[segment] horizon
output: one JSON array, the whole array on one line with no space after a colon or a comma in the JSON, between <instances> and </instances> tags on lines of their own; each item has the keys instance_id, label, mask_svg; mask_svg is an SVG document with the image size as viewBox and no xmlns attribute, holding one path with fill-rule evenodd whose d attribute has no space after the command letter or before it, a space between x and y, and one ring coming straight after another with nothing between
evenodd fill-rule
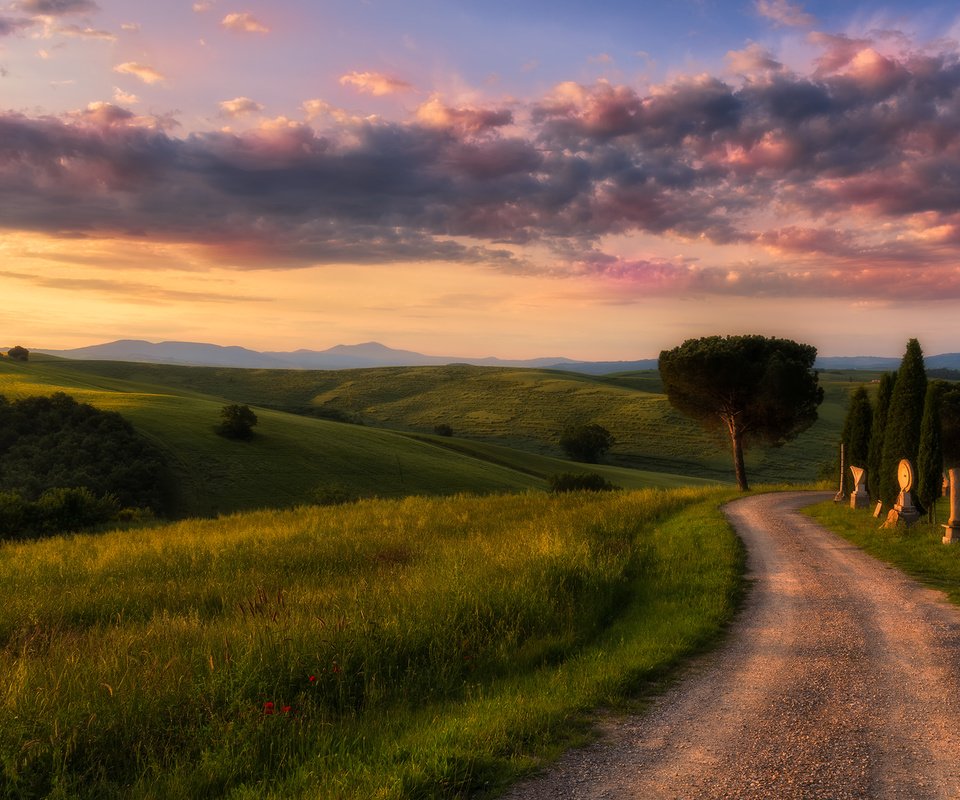
<instances>
[{"instance_id":1,"label":"horizon","mask_svg":"<svg viewBox=\"0 0 960 800\"><path fill-rule=\"evenodd\" d=\"M0 328L12 339L69 349L122 338L189 341L287 351L326 341L387 341L399 349L519 360L555 353L576 360L637 360L699 336L756 333L810 343L822 354L902 353L906 340L917 337L927 353L960 352L960 322L951 307L960 299L960 10L941 3L830 3L825 0L687 0L655 7L613 0L593 4L451 0L350 2L181 0L159 6L139 0L0 0L0 223Z\"/></svg>"},{"instance_id":2,"label":"horizon","mask_svg":"<svg viewBox=\"0 0 960 800\"><path fill-rule=\"evenodd\" d=\"M325 346L320 345L314 346L304 345L283 350L232 343L220 343L208 341L192 341L176 339L159 339L155 341L130 337L122 337L106 341L98 341L71 347L46 347L41 345L31 346L16 342L31 352L67 351L112 344L125 341L134 342L145 342L152 345L169 344L181 344L227 348L239 348L257 353L292 353L301 350L309 352L324 352L338 347L353 348L369 345L375 345L395 351L409 351L423 356L441 358L456 358L512 360L517 361L556 358L587 362L645 361L658 359L659 353L622 358L609 358L601 357L586 359L575 359L562 353L545 353L517 358L491 353L480 355L423 351L394 345L376 340L368 340L351 343L341 342ZM864 353L821 353L818 348L817 357L826 359L845 358L878 358L901 359L904 354ZM960 350L929 351L920 343L925 357L952 355ZM10 347L15 345L10 343L4 351Z\"/></svg>"}]
</instances>

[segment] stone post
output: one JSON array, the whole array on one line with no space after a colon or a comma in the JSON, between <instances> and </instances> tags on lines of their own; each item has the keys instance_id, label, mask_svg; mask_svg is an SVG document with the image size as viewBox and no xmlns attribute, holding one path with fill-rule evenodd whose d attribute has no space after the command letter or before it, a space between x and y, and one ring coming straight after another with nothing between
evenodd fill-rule
<instances>
[{"instance_id":1,"label":"stone post","mask_svg":"<svg viewBox=\"0 0 960 800\"><path fill-rule=\"evenodd\" d=\"M960 540L960 469L953 468L948 470L949 484L950 510L950 515L948 523L943 526L945 530L945 534L943 538L943 543L948 544Z\"/></svg>"},{"instance_id":2,"label":"stone post","mask_svg":"<svg viewBox=\"0 0 960 800\"><path fill-rule=\"evenodd\" d=\"M852 473L854 481L854 488L850 496L850 507L855 509L860 508L868 508L870 505L870 498L866 483L866 469L852 465L851 464L850 469Z\"/></svg>"}]
</instances>

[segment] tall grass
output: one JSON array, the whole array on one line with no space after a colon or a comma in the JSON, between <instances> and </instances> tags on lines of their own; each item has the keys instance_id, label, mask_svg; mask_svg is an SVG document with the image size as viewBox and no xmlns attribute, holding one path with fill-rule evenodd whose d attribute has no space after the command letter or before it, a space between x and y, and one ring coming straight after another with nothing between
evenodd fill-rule
<instances>
[{"instance_id":1,"label":"tall grass","mask_svg":"<svg viewBox=\"0 0 960 800\"><path fill-rule=\"evenodd\" d=\"M714 638L736 604L742 562L739 544L716 508L726 494L718 490L645 491L603 495L424 498L256 513L123 533L69 537L0 547L0 797L90 797L453 797L495 788L533 765L582 730L585 711L626 702L680 659Z\"/></svg>"}]
</instances>

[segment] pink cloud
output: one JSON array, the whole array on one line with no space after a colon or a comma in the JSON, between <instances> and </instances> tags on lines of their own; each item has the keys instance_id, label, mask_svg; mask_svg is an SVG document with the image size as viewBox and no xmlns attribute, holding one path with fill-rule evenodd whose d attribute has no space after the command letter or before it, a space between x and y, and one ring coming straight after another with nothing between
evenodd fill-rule
<instances>
[{"instance_id":1,"label":"pink cloud","mask_svg":"<svg viewBox=\"0 0 960 800\"><path fill-rule=\"evenodd\" d=\"M246 33L259 33L264 34L270 31L268 27L249 12L242 12L238 13L230 13L224 16L220 24L228 30L235 32Z\"/></svg>"},{"instance_id":2,"label":"pink cloud","mask_svg":"<svg viewBox=\"0 0 960 800\"><path fill-rule=\"evenodd\" d=\"M264 107L260 104L247 97L238 97L231 100L223 101L218 104L222 115L231 118L236 118L261 112Z\"/></svg>"},{"instance_id":3,"label":"pink cloud","mask_svg":"<svg viewBox=\"0 0 960 800\"><path fill-rule=\"evenodd\" d=\"M114 67L114 71L121 74L128 74L136 77L148 84L152 84L160 82L164 80L164 75L151 66L142 64L137 62L125 62Z\"/></svg>"},{"instance_id":4,"label":"pink cloud","mask_svg":"<svg viewBox=\"0 0 960 800\"><path fill-rule=\"evenodd\" d=\"M413 89L412 85L406 81L376 72L360 72L354 71L340 77L339 84L356 88L358 91L376 96L381 96L409 91Z\"/></svg>"},{"instance_id":5,"label":"pink cloud","mask_svg":"<svg viewBox=\"0 0 960 800\"><path fill-rule=\"evenodd\" d=\"M786 0L755 0L755 6L759 14L775 22L778 26L791 27L808 27L816 23L816 19L811 15L805 12L802 5L791 3Z\"/></svg>"}]
</instances>

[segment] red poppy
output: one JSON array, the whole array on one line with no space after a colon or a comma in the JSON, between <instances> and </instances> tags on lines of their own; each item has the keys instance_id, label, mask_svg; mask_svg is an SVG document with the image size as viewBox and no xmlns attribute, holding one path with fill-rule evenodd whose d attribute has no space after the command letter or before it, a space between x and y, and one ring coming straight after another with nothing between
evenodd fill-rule
<instances>
[{"instance_id":1,"label":"red poppy","mask_svg":"<svg viewBox=\"0 0 960 800\"><path fill-rule=\"evenodd\" d=\"M274 714L274 702L268 701L263 704L263 713L266 715L270 715Z\"/></svg>"},{"instance_id":2,"label":"red poppy","mask_svg":"<svg viewBox=\"0 0 960 800\"><path fill-rule=\"evenodd\" d=\"M291 706L287 705L286 706L282 706L281 709L282 713L287 714L289 714L291 710Z\"/></svg>"}]
</instances>

